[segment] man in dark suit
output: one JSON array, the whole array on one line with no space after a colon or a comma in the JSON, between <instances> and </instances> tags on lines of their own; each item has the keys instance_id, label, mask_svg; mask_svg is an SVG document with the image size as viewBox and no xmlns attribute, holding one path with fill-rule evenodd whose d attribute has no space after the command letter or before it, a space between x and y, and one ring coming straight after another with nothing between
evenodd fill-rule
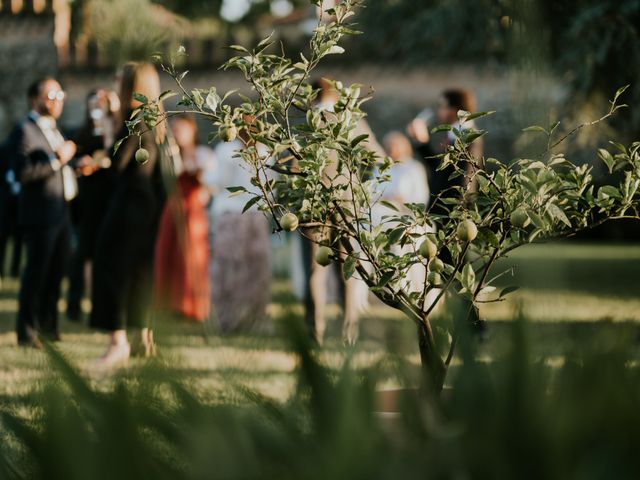
<instances>
[{"instance_id":1,"label":"man in dark suit","mask_svg":"<svg viewBox=\"0 0 640 480\"><path fill-rule=\"evenodd\" d=\"M70 233L69 215L67 202L74 193L73 172L67 164L75 156L76 148L74 142L66 141L57 127L56 121L62 113L65 94L60 85L54 78L46 77L35 82L29 87L28 96L31 110L26 120L15 128L8 142L13 170L21 186L18 207L18 220L25 237L27 260L21 283L16 331L19 345L40 347L39 334L51 340L58 340L57 317L57 304L67 258Z\"/></svg>"}]
</instances>

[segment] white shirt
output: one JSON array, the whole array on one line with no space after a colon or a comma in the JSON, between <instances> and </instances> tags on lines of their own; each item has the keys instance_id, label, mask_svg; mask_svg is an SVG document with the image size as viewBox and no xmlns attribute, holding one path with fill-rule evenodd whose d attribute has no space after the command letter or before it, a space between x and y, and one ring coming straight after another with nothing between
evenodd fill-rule
<instances>
[{"instance_id":1,"label":"white shirt","mask_svg":"<svg viewBox=\"0 0 640 480\"><path fill-rule=\"evenodd\" d=\"M64 137L59 130L55 119L51 117L41 115L32 110L29 115L31 119L33 119L44 135L51 148L54 152L58 151L63 145L65 141ZM54 171L60 170L63 178L63 188L65 200L70 201L74 199L78 193L78 187L76 175L71 167L67 165L62 165L57 157L53 156L50 159L51 164Z\"/></svg>"},{"instance_id":2,"label":"white shirt","mask_svg":"<svg viewBox=\"0 0 640 480\"><path fill-rule=\"evenodd\" d=\"M248 191L256 191L256 187L251 184L253 174L238 153L243 148L243 144L238 140L231 142L221 142L215 147L214 152L216 159L216 168L203 174L203 183L217 191L213 204L213 212L214 217L226 212L241 213L245 205L253 196L246 193L232 194L226 188L238 186L244 187ZM256 211L255 205L248 211ZM261 150L266 150L263 146Z\"/></svg>"},{"instance_id":3,"label":"white shirt","mask_svg":"<svg viewBox=\"0 0 640 480\"><path fill-rule=\"evenodd\" d=\"M374 196L373 221L375 226L383 221L383 216L393 216L398 215L398 212L379 203L381 199L389 202L396 206L401 213L405 209L404 203L428 203L430 191L428 186L427 175L424 166L418 161L412 158L409 158L393 164L384 174L391 178L387 181L373 186L374 190Z\"/></svg>"}]
</instances>

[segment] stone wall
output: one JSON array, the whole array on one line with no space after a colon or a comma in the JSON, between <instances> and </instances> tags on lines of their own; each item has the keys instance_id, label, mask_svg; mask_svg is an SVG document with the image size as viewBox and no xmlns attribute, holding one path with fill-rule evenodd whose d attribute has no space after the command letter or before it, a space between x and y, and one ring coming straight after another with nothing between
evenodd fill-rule
<instances>
[{"instance_id":1,"label":"stone wall","mask_svg":"<svg viewBox=\"0 0 640 480\"><path fill-rule=\"evenodd\" d=\"M372 91L372 100L364 104L373 130L380 137L392 130L402 129L415 115L427 106L435 107L440 93L446 88L457 86L468 88L475 92L478 98L478 107L482 110L498 110L497 114L487 119L481 126L490 130L484 144L487 155L508 159L512 153L512 146L521 129L521 125L545 124L550 105L556 105L562 102L562 88L550 79L540 78L532 88L523 89L517 76L507 70L497 69L486 69L482 71L465 67L436 67L404 70L380 65L359 65L347 68L335 66L318 71L318 75L339 79L344 83L361 83L363 93ZM90 89L113 85L114 74L110 71L84 72L68 70L62 72L61 79L69 95L62 122L69 130L77 127L84 118L83 100ZM188 88L208 88L213 85L221 92L233 89L246 89L246 84L240 75L211 68L193 71L185 78ZM163 89L175 89L176 85L168 77L163 76ZM201 136L205 140L212 127L202 123Z\"/></svg>"},{"instance_id":2,"label":"stone wall","mask_svg":"<svg viewBox=\"0 0 640 480\"><path fill-rule=\"evenodd\" d=\"M0 139L4 137L14 123L25 116L28 109L26 97L26 90L29 84L38 77L45 75L57 75L58 71L57 52L53 39L54 31L54 16L52 12L46 9L39 13L24 11L17 14L3 8L0 12L0 84Z\"/></svg>"}]
</instances>

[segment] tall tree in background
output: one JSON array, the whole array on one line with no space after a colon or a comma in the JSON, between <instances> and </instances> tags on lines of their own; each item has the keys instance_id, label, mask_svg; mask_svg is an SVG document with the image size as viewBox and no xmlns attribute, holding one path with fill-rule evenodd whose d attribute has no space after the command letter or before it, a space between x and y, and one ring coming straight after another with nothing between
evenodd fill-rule
<instances>
[{"instance_id":1,"label":"tall tree in background","mask_svg":"<svg viewBox=\"0 0 640 480\"><path fill-rule=\"evenodd\" d=\"M437 62L514 65L520 67L543 63L569 87L569 105L574 111L580 106L599 108L619 85L630 83L629 100L631 104L640 104L640 85L636 84L640 74L640 0L537 0L478 0L471 2L460 0L426 0L419 2L388 0L372 0L358 16L359 27L367 33L353 42L363 57L393 62L403 61L408 66L422 65ZM640 132L640 110L632 109L616 124L617 128L631 137Z\"/></svg>"}]
</instances>

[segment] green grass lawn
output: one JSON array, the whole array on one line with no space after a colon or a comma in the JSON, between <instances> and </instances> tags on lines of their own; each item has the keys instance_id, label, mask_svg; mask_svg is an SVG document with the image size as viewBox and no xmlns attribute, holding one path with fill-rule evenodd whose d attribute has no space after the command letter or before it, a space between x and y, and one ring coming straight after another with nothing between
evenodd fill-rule
<instances>
[{"instance_id":1,"label":"green grass lawn","mask_svg":"<svg viewBox=\"0 0 640 480\"><path fill-rule=\"evenodd\" d=\"M639 336L640 300L637 280L640 269L640 246L576 244L557 244L526 247L501 263L500 268L517 267L513 277L506 276L501 279L503 285L515 284L523 287L503 302L483 305L482 314L489 322L489 338L482 346L482 354L490 358L498 353L506 341L512 319L520 307L532 323L530 329L533 350L547 356L561 355L572 342L598 341L608 332L627 332L631 336ZM273 302L270 308L274 326L261 334L224 337L217 335L212 325L196 325L178 321L164 322L156 328L160 354L157 362L192 386L199 396L214 403L230 395L228 384L246 385L274 398L287 399L294 386L293 370L297 362L278 332L278 318L289 311L301 316L302 308L295 300L285 279L274 281ZM46 355L38 351L18 348L15 344L14 323L17 305L17 282L5 281L0 292L0 405L18 410L32 407L31 399L33 391L52 374ZM361 366L373 365L384 353L389 339L417 366L418 360L412 325L399 314L373 301L370 310L363 315L361 340L355 350L355 364ZM107 388L113 383L112 376L97 375L91 365L102 352L107 339L105 335L62 319L60 350L86 373L97 386ZM339 338L338 308L332 308L328 342L322 354L323 362L338 366L345 353ZM130 375L143 365L144 361L134 360L118 375ZM382 375L381 387L394 385L394 377Z\"/></svg>"}]
</instances>

